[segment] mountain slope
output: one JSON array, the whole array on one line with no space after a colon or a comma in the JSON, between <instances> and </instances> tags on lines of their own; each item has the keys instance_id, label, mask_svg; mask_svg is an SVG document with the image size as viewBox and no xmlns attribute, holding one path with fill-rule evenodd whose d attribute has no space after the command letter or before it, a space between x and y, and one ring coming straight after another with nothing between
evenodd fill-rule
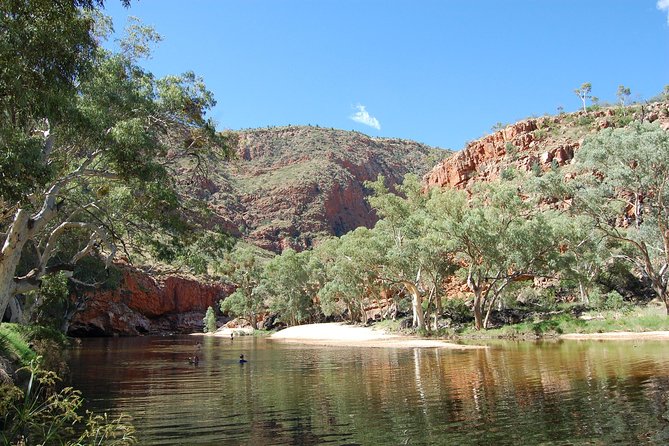
<instances>
[{"instance_id":1,"label":"mountain slope","mask_svg":"<svg viewBox=\"0 0 669 446\"><path fill-rule=\"evenodd\" d=\"M309 248L320 236L341 235L360 226L371 227L378 220L365 199L368 194L363 185L364 181L375 180L379 174L385 176L389 187L398 184L407 173L424 174L431 166L451 153L408 140L370 137L361 133L314 127L290 126L233 132L228 135L238 154L238 159L226 164L212 166L206 180L192 180L196 177L192 168L183 168L179 176L190 184L190 193L205 200L214 213L212 222L260 247L279 252L289 247L298 250Z\"/></svg>"}]
</instances>

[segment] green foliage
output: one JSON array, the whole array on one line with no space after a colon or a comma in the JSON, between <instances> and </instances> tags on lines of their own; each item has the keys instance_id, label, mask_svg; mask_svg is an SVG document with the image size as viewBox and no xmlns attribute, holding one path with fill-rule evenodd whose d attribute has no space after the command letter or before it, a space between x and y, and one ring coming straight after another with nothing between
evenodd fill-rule
<instances>
[{"instance_id":1,"label":"green foliage","mask_svg":"<svg viewBox=\"0 0 669 446\"><path fill-rule=\"evenodd\" d=\"M531 170L532 174L536 177L539 177L543 175L543 172L539 163L535 161L535 163L534 161L531 166Z\"/></svg>"},{"instance_id":2,"label":"green foliage","mask_svg":"<svg viewBox=\"0 0 669 446\"><path fill-rule=\"evenodd\" d=\"M205 316L203 320L204 328L204 333L213 333L217 330L217 326L215 313L213 308L210 306L207 310Z\"/></svg>"},{"instance_id":3,"label":"green foliage","mask_svg":"<svg viewBox=\"0 0 669 446\"><path fill-rule=\"evenodd\" d=\"M582 84L579 88L574 90L574 93L581 99L583 106L583 111L586 112L586 100L594 98L591 94L592 87L591 83L587 82Z\"/></svg>"},{"instance_id":4,"label":"green foliage","mask_svg":"<svg viewBox=\"0 0 669 446\"><path fill-rule=\"evenodd\" d=\"M501 122L496 122L491 128L492 131L494 132L498 131L502 129L507 126L505 124Z\"/></svg>"},{"instance_id":5,"label":"green foliage","mask_svg":"<svg viewBox=\"0 0 669 446\"><path fill-rule=\"evenodd\" d=\"M665 85L660 93L650 99L649 98L649 102L658 102L669 101L669 85Z\"/></svg>"},{"instance_id":6,"label":"green foliage","mask_svg":"<svg viewBox=\"0 0 669 446\"><path fill-rule=\"evenodd\" d=\"M65 118L70 109L76 89L74 80L88 71L96 44L89 33L92 23L90 18L81 14L76 1L56 2L42 1L3 1L0 19L0 63L3 68L0 72L0 116L0 170L3 174L0 178L0 200L12 202L21 198L28 191L33 191L46 183L52 173L51 167L41 163L43 142L34 133L36 129L35 117L46 118L55 123Z\"/></svg>"},{"instance_id":7,"label":"green foliage","mask_svg":"<svg viewBox=\"0 0 669 446\"><path fill-rule=\"evenodd\" d=\"M518 153L519 149L514 144L510 142L506 142L505 147L505 151L507 156L508 155L514 162L518 157Z\"/></svg>"},{"instance_id":8,"label":"green foliage","mask_svg":"<svg viewBox=\"0 0 669 446\"><path fill-rule=\"evenodd\" d=\"M597 290L590 295L590 306L595 309L606 310L623 310L629 306L624 300L622 296L617 291L613 290L605 294L603 294Z\"/></svg>"},{"instance_id":9,"label":"green foliage","mask_svg":"<svg viewBox=\"0 0 669 446\"><path fill-rule=\"evenodd\" d=\"M59 378L54 372L46 371L40 367L38 358L32 360L23 370L28 374L28 383L26 389L22 390L10 384L0 384L0 437L4 444L56 444L72 446L99 444L119 446L136 444L134 429L125 416L110 421L106 414L101 416L87 411L85 417L79 414L83 401L80 392L70 387L59 388Z\"/></svg>"},{"instance_id":10,"label":"green foliage","mask_svg":"<svg viewBox=\"0 0 669 446\"><path fill-rule=\"evenodd\" d=\"M259 250L239 244L221 264L218 269L225 278L236 286L236 290L219 304L222 312L244 317L248 319L252 326L256 328L257 315L261 314L265 309L265 300L266 294L261 284L264 272L264 264L268 261L260 255Z\"/></svg>"},{"instance_id":11,"label":"green foliage","mask_svg":"<svg viewBox=\"0 0 669 446\"><path fill-rule=\"evenodd\" d=\"M575 199L575 207L577 211L591 218L593 225L601 235L617 245L618 256L627 260L650 281L657 295L665 302L669 302L667 287L669 280L669 254L666 249L669 244L669 215L667 211L669 203L669 192L665 186L669 178L669 133L661 129L658 125L646 123L623 129L606 129L586 140L576 157L587 175L583 175ZM595 170L599 175L588 175Z\"/></svg>"},{"instance_id":12,"label":"green foliage","mask_svg":"<svg viewBox=\"0 0 669 446\"><path fill-rule=\"evenodd\" d=\"M308 251L298 253L291 249L287 249L280 255L275 257L266 264L260 292L268 297L270 311L279 314L284 321L294 325L314 320L317 316L314 301L319 285L314 275L317 265L312 260L312 253Z\"/></svg>"},{"instance_id":13,"label":"green foliage","mask_svg":"<svg viewBox=\"0 0 669 446\"><path fill-rule=\"evenodd\" d=\"M543 129L538 129L533 131L532 133L535 140L540 141L544 139L548 136L548 132L547 130L542 128Z\"/></svg>"},{"instance_id":14,"label":"green foliage","mask_svg":"<svg viewBox=\"0 0 669 446\"><path fill-rule=\"evenodd\" d=\"M582 116L578 116L575 122L577 126L590 128L594 123L595 121L594 115L593 117L591 114L587 114Z\"/></svg>"},{"instance_id":15,"label":"green foliage","mask_svg":"<svg viewBox=\"0 0 669 446\"><path fill-rule=\"evenodd\" d=\"M18 360L21 364L26 364L31 360L35 358L35 354L29 346L30 341L24 330L19 325L7 323L2 323L0 326L0 354L5 357Z\"/></svg>"},{"instance_id":16,"label":"green foliage","mask_svg":"<svg viewBox=\"0 0 669 446\"><path fill-rule=\"evenodd\" d=\"M617 96L622 106L624 109L626 101L628 101L631 94L631 92L630 88L623 86L625 85L620 85L617 90Z\"/></svg>"},{"instance_id":17,"label":"green foliage","mask_svg":"<svg viewBox=\"0 0 669 446\"><path fill-rule=\"evenodd\" d=\"M177 263L182 263L189 267L196 274L207 274L216 270L217 267L230 252L235 244L236 240L228 234L222 231L205 231L195 233L179 242L175 250L173 261Z\"/></svg>"},{"instance_id":18,"label":"green foliage","mask_svg":"<svg viewBox=\"0 0 669 446\"><path fill-rule=\"evenodd\" d=\"M502 171L500 176L502 180L507 181L512 181L517 178L516 177L517 175L517 171L514 167L510 166L512 167L508 167L503 170Z\"/></svg>"},{"instance_id":19,"label":"green foliage","mask_svg":"<svg viewBox=\"0 0 669 446\"><path fill-rule=\"evenodd\" d=\"M634 115L630 109L629 113L626 109L621 108L614 110L613 121L614 126L619 128L626 127L634 121ZM627 107L630 108L632 107Z\"/></svg>"},{"instance_id":20,"label":"green foliage","mask_svg":"<svg viewBox=\"0 0 669 446\"><path fill-rule=\"evenodd\" d=\"M0 313L14 293L36 287L43 275L68 268L90 253L110 259L121 244L128 252L146 254L145 246L156 247L154 254L173 258L197 226L195 211L185 209L189 203L174 180L175 164L182 159L196 160L195 175L206 175L205 163L228 157L232 152L205 114L216 103L201 79L192 73L158 79L138 64L138 59L149 55L150 44L160 39L152 29L133 21L120 45L121 53L112 53L99 46L99 29L109 28L108 21L96 28L93 21L102 2L27 0L4 2L0 21L0 59L4 68L0 76L0 115L0 169L4 174L0 180L0 204L8 215L34 215L30 222L14 225L14 230L20 232L19 242L12 249L23 254L24 266L31 275L23 281L14 273L17 285L3 278L0 288ZM5 254L0 260L3 271L13 272L17 267L16 255ZM188 256L194 260L195 269L203 270L200 257ZM208 239L205 246L217 246ZM77 5L84 5L91 10L85 11ZM10 222L2 221L3 231Z\"/></svg>"},{"instance_id":21,"label":"green foliage","mask_svg":"<svg viewBox=\"0 0 669 446\"><path fill-rule=\"evenodd\" d=\"M321 310L327 316L341 316L346 315L352 321L366 322L366 317L362 310L369 297L378 294L380 289L375 272L385 253L385 246L372 230L365 228L359 228L337 239L329 239L320 244L314 251L314 255L324 274L322 278L323 284L318 293Z\"/></svg>"},{"instance_id":22,"label":"green foliage","mask_svg":"<svg viewBox=\"0 0 669 446\"><path fill-rule=\"evenodd\" d=\"M471 322L472 318L472 313L471 306L466 299L455 297L444 299L443 306L442 316L448 319L455 324L459 324Z\"/></svg>"}]
</instances>

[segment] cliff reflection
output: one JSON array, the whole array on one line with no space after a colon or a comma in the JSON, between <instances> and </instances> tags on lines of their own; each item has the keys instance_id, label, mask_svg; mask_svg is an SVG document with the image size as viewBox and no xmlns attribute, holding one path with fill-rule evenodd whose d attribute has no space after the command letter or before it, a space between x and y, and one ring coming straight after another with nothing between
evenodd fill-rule
<instances>
[{"instance_id":1,"label":"cliff reflection","mask_svg":"<svg viewBox=\"0 0 669 446\"><path fill-rule=\"evenodd\" d=\"M560 444L595 440L603 443L664 442L668 441L669 362L664 342L607 342L497 343L484 350L454 351L439 349L359 349L286 346L261 339L203 339L201 364L196 368L184 362L195 341L191 338L87 340L83 348L72 354L73 379L96 406L133 414L143 444L173 444L176 438L189 438L189 444L461 444L493 441L499 444ZM240 366L235 359L244 352L251 362Z\"/></svg>"}]
</instances>

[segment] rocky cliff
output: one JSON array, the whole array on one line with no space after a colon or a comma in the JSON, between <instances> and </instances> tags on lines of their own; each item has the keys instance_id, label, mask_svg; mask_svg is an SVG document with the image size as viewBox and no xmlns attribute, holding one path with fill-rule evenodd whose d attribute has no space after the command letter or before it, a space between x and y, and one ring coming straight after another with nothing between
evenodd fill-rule
<instances>
[{"instance_id":1,"label":"rocky cliff","mask_svg":"<svg viewBox=\"0 0 669 446\"><path fill-rule=\"evenodd\" d=\"M623 110L619 107L610 107L590 111L528 119L508 126L484 137L467 144L465 148L437 164L424 178L425 187L453 187L466 189L475 182L492 180L498 178L504 170L512 168L522 171L528 171L535 169L548 170L554 165L560 166L570 163L586 136L608 127L623 127L634 121L659 122L664 128L669 129L669 102L658 102L645 105L630 106Z\"/></svg>"},{"instance_id":2,"label":"rocky cliff","mask_svg":"<svg viewBox=\"0 0 669 446\"><path fill-rule=\"evenodd\" d=\"M371 227L378 220L365 199L369 192L362 184L382 174L390 187L400 182L407 173L423 174L451 152L432 148L409 140L370 137L362 133L314 127L290 126L234 132L227 136L236 148L237 160L211 167L206 179L198 176L191 166L183 166L179 174L189 193L205 200L213 212L212 223L229 231L262 248L277 252L289 247L298 250L309 248L317 238L329 235L341 235L360 226Z\"/></svg>"},{"instance_id":3,"label":"rocky cliff","mask_svg":"<svg viewBox=\"0 0 669 446\"><path fill-rule=\"evenodd\" d=\"M202 320L208 306L217 307L217 303L232 291L230 286L218 283L207 284L184 276L168 276L156 278L138 269L125 266L119 266L122 276L119 287L111 290L101 290L87 293L83 298L83 310L74 315L67 333L77 336L131 335L199 331L203 325Z\"/></svg>"}]
</instances>

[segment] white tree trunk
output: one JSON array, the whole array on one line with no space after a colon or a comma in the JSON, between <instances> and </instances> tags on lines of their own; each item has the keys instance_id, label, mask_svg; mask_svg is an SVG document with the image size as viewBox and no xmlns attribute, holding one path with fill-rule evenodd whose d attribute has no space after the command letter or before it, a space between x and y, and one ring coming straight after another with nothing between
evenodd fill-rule
<instances>
[{"instance_id":1,"label":"white tree trunk","mask_svg":"<svg viewBox=\"0 0 669 446\"><path fill-rule=\"evenodd\" d=\"M413 323L413 327L419 329L426 329L425 325L424 316L422 305L422 296L419 290L416 285L410 282L404 282L404 285L411 295L412 297Z\"/></svg>"},{"instance_id":2,"label":"white tree trunk","mask_svg":"<svg viewBox=\"0 0 669 446\"><path fill-rule=\"evenodd\" d=\"M25 209L19 209L15 215L14 220L7 233L0 255L0 318L4 314L8 305L13 298L17 291L17 285L14 279L23 248L29 239L31 230L28 228L29 214Z\"/></svg>"}]
</instances>

